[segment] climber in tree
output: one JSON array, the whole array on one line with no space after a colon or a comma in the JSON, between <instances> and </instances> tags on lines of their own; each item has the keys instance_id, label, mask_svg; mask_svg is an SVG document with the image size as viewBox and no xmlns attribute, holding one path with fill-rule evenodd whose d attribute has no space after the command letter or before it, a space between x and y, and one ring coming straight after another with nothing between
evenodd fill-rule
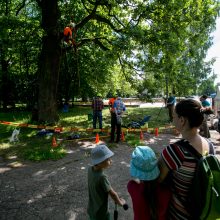
<instances>
[{"instance_id":1,"label":"climber in tree","mask_svg":"<svg viewBox=\"0 0 220 220\"><path fill-rule=\"evenodd\" d=\"M73 45L74 47L75 49L76 47L76 39L75 41L76 35L76 29L75 31L76 24L74 22L70 22L70 24L66 27L64 29L64 41L69 45Z\"/></svg>"}]
</instances>

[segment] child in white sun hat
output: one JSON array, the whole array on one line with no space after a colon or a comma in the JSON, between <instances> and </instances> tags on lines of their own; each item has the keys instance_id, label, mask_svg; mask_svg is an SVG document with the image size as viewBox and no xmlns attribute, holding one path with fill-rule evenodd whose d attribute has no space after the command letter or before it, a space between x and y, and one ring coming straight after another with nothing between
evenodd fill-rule
<instances>
[{"instance_id":1,"label":"child in white sun hat","mask_svg":"<svg viewBox=\"0 0 220 220\"><path fill-rule=\"evenodd\" d=\"M166 212L171 195L171 193L167 187L159 184L157 179L158 179L160 172L158 166L158 161L156 156L154 152L150 147L144 146L137 146L131 155L130 168L130 174L132 178L128 183L127 188L130 195L132 199L134 216L134 220L166 220Z\"/></svg>"},{"instance_id":2,"label":"child in white sun hat","mask_svg":"<svg viewBox=\"0 0 220 220\"><path fill-rule=\"evenodd\" d=\"M109 194L114 201L118 205L122 206L125 204L125 200L121 198L119 198L118 194L113 189L107 177L104 173L103 170L107 168L111 165L112 162L111 157L115 154L105 145L97 145L91 152L92 165L88 170L88 182L89 200L87 212L89 216L90 220L110 220L110 214L108 208L108 196Z\"/></svg>"}]
</instances>

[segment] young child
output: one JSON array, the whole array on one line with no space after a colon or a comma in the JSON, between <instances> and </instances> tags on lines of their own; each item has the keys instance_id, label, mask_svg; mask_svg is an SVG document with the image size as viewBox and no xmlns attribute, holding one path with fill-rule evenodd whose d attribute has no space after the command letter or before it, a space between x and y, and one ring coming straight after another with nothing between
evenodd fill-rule
<instances>
[{"instance_id":1,"label":"young child","mask_svg":"<svg viewBox=\"0 0 220 220\"><path fill-rule=\"evenodd\" d=\"M130 163L130 173L133 179L128 182L127 188L130 195L132 199L134 216L134 220L163 220L167 219L166 212L171 197L171 193L166 186L159 185L157 180L159 176L160 172L157 164L158 162L155 154L153 150L146 146L137 146L133 152Z\"/></svg>"},{"instance_id":2,"label":"young child","mask_svg":"<svg viewBox=\"0 0 220 220\"><path fill-rule=\"evenodd\" d=\"M114 201L118 205L122 206L125 204L125 200L121 198L119 198L118 194L114 191L107 177L104 173L103 170L107 168L111 165L112 162L111 157L115 154L105 145L98 145L91 151L92 165L94 166L89 167L88 172L88 182L89 200L87 212L90 218L90 220L110 220L110 214L108 208L108 196L109 194Z\"/></svg>"}]
</instances>

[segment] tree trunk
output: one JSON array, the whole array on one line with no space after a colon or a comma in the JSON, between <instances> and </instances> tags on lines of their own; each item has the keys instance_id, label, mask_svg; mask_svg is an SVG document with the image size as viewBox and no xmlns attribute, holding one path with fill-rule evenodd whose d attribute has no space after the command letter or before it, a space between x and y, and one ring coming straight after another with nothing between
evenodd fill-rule
<instances>
[{"instance_id":1,"label":"tree trunk","mask_svg":"<svg viewBox=\"0 0 220 220\"><path fill-rule=\"evenodd\" d=\"M2 73L1 82L2 80L1 87L1 98L4 112L5 111L7 110L7 106L9 101L8 80L8 63L7 61L3 59L3 52L2 53L2 57L1 61ZM4 50L0 50L2 51Z\"/></svg>"},{"instance_id":2,"label":"tree trunk","mask_svg":"<svg viewBox=\"0 0 220 220\"><path fill-rule=\"evenodd\" d=\"M42 10L42 27L45 32L45 34L42 40L42 48L39 65L39 81L38 110L38 114L39 122L54 124L59 119L57 111L57 88L59 80L59 75L61 56L60 39L58 25L58 19L59 11L57 3L57 0L42 0L39 4Z\"/></svg>"}]
</instances>

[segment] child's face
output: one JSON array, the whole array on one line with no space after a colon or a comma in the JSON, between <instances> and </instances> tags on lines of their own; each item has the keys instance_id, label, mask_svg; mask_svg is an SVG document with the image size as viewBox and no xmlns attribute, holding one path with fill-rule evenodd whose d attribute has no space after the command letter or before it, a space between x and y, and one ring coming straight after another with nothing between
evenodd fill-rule
<instances>
[{"instance_id":1,"label":"child's face","mask_svg":"<svg viewBox=\"0 0 220 220\"><path fill-rule=\"evenodd\" d=\"M100 164L101 168L103 168L103 169L108 167L112 164L112 160L113 159L109 158L107 159L101 163Z\"/></svg>"}]
</instances>

